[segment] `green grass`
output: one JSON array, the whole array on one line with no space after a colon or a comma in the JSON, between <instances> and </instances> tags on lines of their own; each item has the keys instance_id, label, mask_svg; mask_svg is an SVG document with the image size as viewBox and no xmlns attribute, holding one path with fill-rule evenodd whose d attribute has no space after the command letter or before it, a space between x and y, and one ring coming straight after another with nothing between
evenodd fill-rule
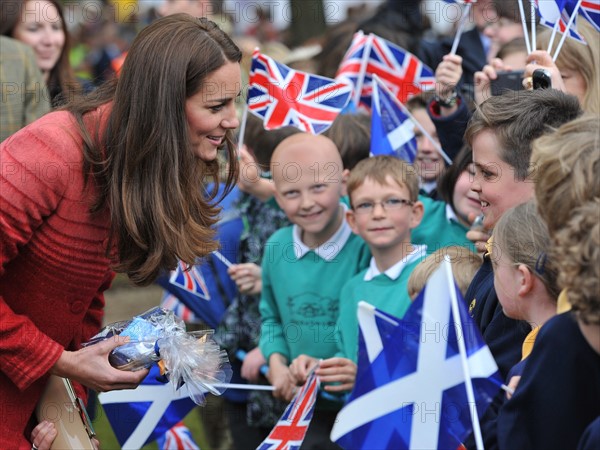
<instances>
[{"instance_id":1,"label":"green grass","mask_svg":"<svg viewBox=\"0 0 600 450\"><path fill-rule=\"evenodd\" d=\"M96 417L93 421L93 425L97 434L97 437L100 442L100 446L101 450L119 450L121 448L101 406L98 404ZM205 438L200 416L197 409L191 411L184 420L184 422L191 432L194 439L202 450L211 450ZM157 442L153 442L141 448L145 450L158 450Z\"/></svg>"}]
</instances>

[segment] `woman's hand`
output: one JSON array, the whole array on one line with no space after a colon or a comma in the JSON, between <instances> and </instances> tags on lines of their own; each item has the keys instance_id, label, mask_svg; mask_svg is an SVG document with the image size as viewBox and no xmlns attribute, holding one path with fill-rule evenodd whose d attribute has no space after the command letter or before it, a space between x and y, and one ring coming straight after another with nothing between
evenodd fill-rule
<instances>
[{"instance_id":1,"label":"woman's hand","mask_svg":"<svg viewBox=\"0 0 600 450\"><path fill-rule=\"evenodd\" d=\"M491 81L497 79L497 73L501 71L508 71L512 70L510 66L505 65L503 61L499 58L493 58L491 63L484 66L482 70L475 73L474 78L475 87L474 92L475 102L478 106L480 104L491 96Z\"/></svg>"},{"instance_id":2,"label":"woman's hand","mask_svg":"<svg viewBox=\"0 0 600 450\"><path fill-rule=\"evenodd\" d=\"M351 390L354 386L356 377L357 367L355 363L350 359L337 357L326 359L321 361L316 371L316 374L322 383L340 383L338 384L324 386L324 390L331 392L341 392Z\"/></svg>"},{"instance_id":3,"label":"woman's hand","mask_svg":"<svg viewBox=\"0 0 600 450\"><path fill-rule=\"evenodd\" d=\"M435 87L436 94L438 98L446 100L451 96L456 89L463 72L462 67L462 57L458 55L447 54L443 56L443 60L438 66L435 73L436 80ZM441 116L449 116L457 110L458 105L455 101L453 105L448 107L440 105L440 112Z\"/></svg>"},{"instance_id":4,"label":"woman's hand","mask_svg":"<svg viewBox=\"0 0 600 450\"><path fill-rule=\"evenodd\" d=\"M257 347L247 353L242 363L241 372L241 377L250 381L255 382L259 379L260 371L261 367L266 364L266 360L261 352L259 347Z\"/></svg>"},{"instance_id":5,"label":"woman's hand","mask_svg":"<svg viewBox=\"0 0 600 450\"><path fill-rule=\"evenodd\" d=\"M240 293L250 295L260 294L262 290L262 271L260 266L252 263L245 263L233 265L228 269L228 274L236 284Z\"/></svg>"},{"instance_id":6,"label":"woman's hand","mask_svg":"<svg viewBox=\"0 0 600 450\"><path fill-rule=\"evenodd\" d=\"M54 440L58 435L55 425L51 422L44 420L37 425L32 431L31 436L32 448L40 450L49 450ZM93 437L91 440L95 450L99 450L99 441Z\"/></svg>"},{"instance_id":7,"label":"woman's hand","mask_svg":"<svg viewBox=\"0 0 600 450\"><path fill-rule=\"evenodd\" d=\"M527 89L533 89L533 84L532 80L533 72L538 69L545 69L551 73L551 87L555 89L567 92L559 69L553 61L551 56L547 51L541 50L536 50L527 56L527 65L524 71L524 87Z\"/></svg>"},{"instance_id":8,"label":"woman's hand","mask_svg":"<svg viewBox=\"0 0 600 450\"><path fill-rule=\"evenodd\" d=\"M148 369L133 372L118 370L111 366L108 360L108 356L112 350L128 342L130 338L116 336L103 342L85 347L75 352L64 351L50 371L51 374L67 378L80 383L98 392L102 392L121 389L132 389L137 387L148 373Z\"/></svg>"},{"instance_id":9,"label":"woman's hand","mask_svg":"<svg viewBox=\"0 0 600 450\"><path fill-rule=\"evenodd\" d=\"M49 450L53 442L57 435L57 431L53 423L48 421L44 420L37 425L33 430L31 434L31 440L33 447L31 448L36 448L39 450Z\"/></svg>"}]
</instances>

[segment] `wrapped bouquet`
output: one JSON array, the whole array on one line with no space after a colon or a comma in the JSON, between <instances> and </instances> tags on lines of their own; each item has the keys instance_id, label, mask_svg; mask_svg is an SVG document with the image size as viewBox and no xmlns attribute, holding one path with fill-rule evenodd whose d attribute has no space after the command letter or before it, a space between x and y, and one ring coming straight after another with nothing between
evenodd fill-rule
<instances>
[{"instance_id":1,"label":"wrapped bouquet","mask_svg":"<svg viewBox=\"0 0 600 450\"><path fill-rule=\"evenodd\" d=\"M187 332L184 322L170 311L156 307L130 320L113 323L105 327L84 346L92 345L117 335L130 337L129 342L114 349L109 356L110 364L118 369L133 371L151 367L153 363L158 363L165 382L170 382L176 390L185 384L193 401L199 405L204 403L204 396L206 391L219 396L224 390L213 385L229 383L232 373L227 354L212 338L213 330L194 332Z\"/></svg>"}]
</instances>

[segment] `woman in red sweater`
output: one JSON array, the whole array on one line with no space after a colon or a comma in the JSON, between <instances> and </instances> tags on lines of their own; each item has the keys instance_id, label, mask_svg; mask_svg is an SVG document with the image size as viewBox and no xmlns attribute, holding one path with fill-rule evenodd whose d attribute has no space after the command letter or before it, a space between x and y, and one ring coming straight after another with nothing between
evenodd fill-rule
<instances>
[{"instance_id":1,"label":"woman in red sweater","mask_svg":"<svg viewBox=\"0 0 600 450\"><path fill-rule=\"evenodd\" d=\"M81 344L97 333L101 325L104 302L103 292L110 286L115 271L126 273L137 285L149 285L160 272L174 268L178 258L189 264L217 248L211 229L217 218L217 199L202 192L202 182L208 177L216 181L219 175L218 150L226 150L229 165L227 184L229 189L237 177L237 163L229 133L238 126L234 102L240 91L240 50L213 22L181 14L160 19L142 31L130 49L119 79L100 88L92 97L76 100L59 111L51 112L1 143L0 194L0 448L31 449L30 432L36 424L33 412L50 373L74 380L80 395L85 393L81 385L101 391L136 387L146 373L118 371L110 366L107 355L124 340L111 341L81 349Z\"/></svg>"}]
</instances>

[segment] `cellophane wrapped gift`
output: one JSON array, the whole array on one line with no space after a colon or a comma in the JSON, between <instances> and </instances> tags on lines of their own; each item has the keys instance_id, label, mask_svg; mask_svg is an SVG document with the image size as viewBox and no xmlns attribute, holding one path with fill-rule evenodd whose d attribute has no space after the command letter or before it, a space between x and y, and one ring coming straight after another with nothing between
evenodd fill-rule
<instances>
[{"instance_id":1,"label":"cellophane wrapped gift","mask_svg":"<svg viewBox=\"0 0 600 450\"><path fill-rule=\"evenodd\" d=\"M161 366L165 371L165 377L177 390L185 384L193 401L203 405L206 391L219 396L225 389L214 384L229 383L232 373L227 354L212 338L214 330L187 332L184 322L171 311L156 307L130 320L112 323L105 327L84 346L92 345L115 336L126 336L130 338L129 342L114 349L109 356L109 361L113 367L122 370L134 371L147 368L162 360Z\"/></svg>"}]
</instances>

